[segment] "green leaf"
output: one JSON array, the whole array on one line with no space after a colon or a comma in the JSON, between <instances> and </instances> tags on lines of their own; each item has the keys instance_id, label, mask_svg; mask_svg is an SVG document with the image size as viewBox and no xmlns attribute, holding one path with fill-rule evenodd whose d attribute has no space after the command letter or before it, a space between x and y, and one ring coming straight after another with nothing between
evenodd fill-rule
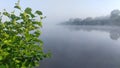
<instances>
[{"instance_id":1,"label":"green leaf","mask_svg":"<svg viewBox=\"0 0 120 68\"><path fill-rule=\"evenodd\" d=\"M3 58L4 57L0 56L0 60L3 60Z\"/></svg>"},{"instance_id":2,"label":"green leaf","mask_svg":"<svg viewBox=\"0 0 120 68\"><path fill-rule=\"evenodd\" d=\"M14 19L17 17L13 14L11 14L11 18Z\"/></svg>"},{"instance_id":3,"label":"green leaf","mask_svg":"<svg viewBox=\"0 0 120 68\"><path fill-rule=\"evenodd\" d=\"M10 50L10 47L8 47L7 50Z\"/></svg>"},{"instance_id":4,"label":"green leaf","mask_svg":"<svg viewBox=\"0 0 120 68\"><path fill-rule=\"evenodd\" d=\"M20 63L20 61L19 60L15 60L16 63Z\"/></svg>"},{"instance_id":5,"label":"green leaf","mask_svg":"<svg viewBox=\"0 0 120 68\"><path fill-rule=\"evenodd\" d=\"M26 66L22 66L21 68L26 68Z\"/></svg>"},{"instance_id":6,"label":"green leaf","mask_svg":"<svg viewBox=\"0 0 120 68\"><path fill-rule=\"evenodd\" d=\"M21 7L16 5L16 6L13 7L20 10L21 10Z\"/></svg>"},{"instance_id":7,"label":"green leaf","mask_svg":"<svg viewBox=\"0 0 120 68\"><path fill-rule=\"evenodd\" d=\"M35 13L39 15L42 15L42 12L37 10Z\"/></svg>"},{"instance_id":8,"label":"green leaf","mask_svg":"<svg viewBox=\"0 0 120 68\"><path fill-rule=\"evenodd\" d=\"M43 45L43 41L41 40L38 41L42 44L40 45Z\"/></svg>"},{"instance_id":9,"label":"green leaf","mask_svg":"<svg viewBox=\"0 0 120 68\"><path fill-rule=\"evenodd\" d=\"M30 14L33 19L35 16L34 14Z\"/></svg>"},{"instance_id":10,"label":"green leaf","mask_svg":"<svg viewBox=\"0 0 120 68\"><path fill-rule=\"evenodd\" d=\"M4 12L2 13L6 16L9 16L9 13L8 12Z\"/></svg>"},{"instance_id":11,"label":"green leaf","mask_svg":"<svg viewBox=\"0 0 120 68\"><path fill-rule=\"evenodd\" d=\"M40 26L41 28L42 26L42 22L36 22L36 24Z\"/></svg>"},{"instance_id":12,"label":"green leaf","mask_svg":"<svg viewBox=\"0 0 120 68\"><path fill-rule=\"evenodd\" d=\"M25 12L29 14L31 14L32 9L28 7L28 8L25 9Z\"/></svg>"},{"instance_id":13,"label":"green leaf","mask_svg":"<svg viewBox=\"0 0 120 68\"><path fill-rule=\"evenodd\" d=\"M6 68L6 66L4 65L0 65L0 68Z\"/></svg>"}]
</instances>

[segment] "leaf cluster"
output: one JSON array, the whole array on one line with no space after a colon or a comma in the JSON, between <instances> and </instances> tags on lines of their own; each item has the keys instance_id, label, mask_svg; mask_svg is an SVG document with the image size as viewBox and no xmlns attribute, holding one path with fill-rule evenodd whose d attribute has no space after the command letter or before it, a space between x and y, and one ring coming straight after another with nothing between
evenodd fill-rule
<instances>
[{"instance_id":1,"label":"leaf cluster","mask_svg":"<svg viewBox=\"0 0 120 68\"><path fill-rule=\"evenodd\" d=\"M42 47L43 43L42 40L39 39L39 37L41 33L40 29L42 26L42 21L41 23L42 16L42 12L38 10L33 13L31 8L28 7L24 10L23 11L19 5L19 0L18 3L17 2L14 8L17 9L19 9L17 10L21 12L17 15L16 16L15 12L10 12L10 13L5 10L2 12L0 12L0 68L31 68L39 65L39 61L43 59L44 58L49 57L49 54L44 53L43 50L43 45ZM10 19L3 22L3 17L8 17L6 18ZM36 17L39 17L40 19L41 20L36 20Z\"/></svg>"}]
</instances>

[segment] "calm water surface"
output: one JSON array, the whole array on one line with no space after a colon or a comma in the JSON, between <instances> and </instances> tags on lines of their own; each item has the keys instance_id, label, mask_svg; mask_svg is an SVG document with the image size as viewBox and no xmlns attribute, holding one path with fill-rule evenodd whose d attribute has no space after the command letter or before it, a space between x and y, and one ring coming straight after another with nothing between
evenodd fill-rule
<instances>
[{"instance_id":1,"label":"calm water surface","mask_svg":"<svg viewBox=\"0 0 120 68\"><path fill-rule=\"evenodd\" d=\"M43 30L42 39L44 42L45 51L46 50L51 50L52 54L52 58L41 61L41 66L38 68L120 68L120 38L119 40L120 34L120 27L110 26L70 26L52 25L45 25L42 30Z\"/></svg>"}]
</instances>

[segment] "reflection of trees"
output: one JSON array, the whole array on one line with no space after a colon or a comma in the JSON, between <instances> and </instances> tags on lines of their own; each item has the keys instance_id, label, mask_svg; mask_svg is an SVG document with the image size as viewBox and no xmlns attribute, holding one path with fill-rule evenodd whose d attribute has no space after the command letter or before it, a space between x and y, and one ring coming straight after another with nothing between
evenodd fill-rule
<instances>
[{"instance_id":1,"label":"reflection of trees","mask_svg":"<svg viewBox=\"0 0 120 68\"><path fill-rule=\"evenodd\" d=\"M67 27L71 30L74 31L83 30L84 31L88 31L88 32L96 30L97 31L101 31L104 32L102 31L107 32L110 34L110 38L113 40L118 40L120 37L120 27L116 27L108 26L110 27L104 26L65 26Z\"/></svg>"},{"instance_id":2,"label":"reflection of trees","mask_svg":"<svg viewBox=\"0 0 120 68\"><path fill-rule=\"evenodd\" d=\"M118 40L120 37L120 32L111 31L110 34L110 38L114 40Z\"/></svg>"}]
</instances>

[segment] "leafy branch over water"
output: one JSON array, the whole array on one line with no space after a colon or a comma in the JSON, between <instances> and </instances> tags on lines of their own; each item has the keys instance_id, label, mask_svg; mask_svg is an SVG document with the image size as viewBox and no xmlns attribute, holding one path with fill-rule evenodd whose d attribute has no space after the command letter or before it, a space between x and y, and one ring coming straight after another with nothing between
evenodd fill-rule
<instances>
[{"instance_id":1,"label":"leafy branch over water","mask_svg":"<svg viewBox=\"0 0 120 68\"><path fill-rule=\"evenodd\" d=\"M31 8L28 7L24 10L20 7L19 2L20 4L20 0L17 0L19 1L15 4L14 8L17 9L19 10L17 11L20 11L18 15L17 15L14 10L14 12L10 12L10 13L5 10L2 12L0 12L0 68L31 68L37 66L39 66L39 61L43 59L44 58L50 57L49 56L49 54L44 53L43 50L43 44L42 40L39 39L39 37L41 33L40 28L42 27L42 23L41 20L43 19L42 12L38 10L33 13ZM4 17L8 18L10 20L5 20L4 22L2 21ZM39 17L39 20L36 19L36 17Z\"/></svg>"}]
</instances>

